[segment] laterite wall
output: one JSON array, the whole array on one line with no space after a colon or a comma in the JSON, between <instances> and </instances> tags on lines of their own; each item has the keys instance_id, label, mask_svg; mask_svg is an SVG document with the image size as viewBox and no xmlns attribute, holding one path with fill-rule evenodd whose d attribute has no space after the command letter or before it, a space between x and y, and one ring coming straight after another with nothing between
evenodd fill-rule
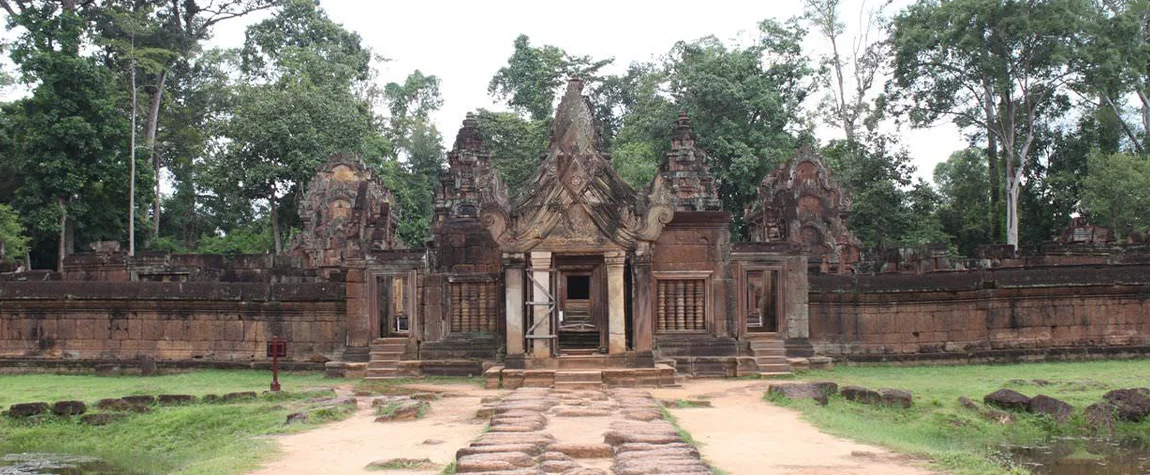
<instances>
[{"instance_id":1,"label":"laterite wall","mask_svg":"<svg viewBox=\"0 0 1150 475\"><path fill-rule=\"evenodd\" d=\"M893 362L923 360L999 361L1126 356L1150 353L1150 265L1123 265L998 269L962 272L940 272L921 275L811 275L810 316L811 342L819 354L860 362Z\"/></svg>"},{"instance_id":2,"label":"laterite wall","mask_svg":"<svg viewBox=\"0 0 1150 475\"><path fill-rule=\"evenodd\" d=\"M287 337L290 361L322 361L322 357L337 359L346 339L345 283L295 283L289 284L197 282L52 282L0 282L0 359L124 361L152 355L159 362L241 363L266 360L266 341L273 335Z\"/></svg>"}]
</instances>

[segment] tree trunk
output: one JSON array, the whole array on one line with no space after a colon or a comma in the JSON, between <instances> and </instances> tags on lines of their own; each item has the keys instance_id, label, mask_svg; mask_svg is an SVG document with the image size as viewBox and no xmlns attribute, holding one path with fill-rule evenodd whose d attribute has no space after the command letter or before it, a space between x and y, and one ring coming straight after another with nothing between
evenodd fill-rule
<instances>
[{"instance_id":1,"label":"tree trunk","mask_svg":"<svg viewBox=\"0 0 1150 475\"><path fill-rule=\"evenodd\" d=\"M984 108L987 142L986 152L988 165L988 178L990 189L990 205L987 218L992 242L1002 242L1002 227L999 213L1001 193L1000 184L1000 174L998 152L998 142L993 128L996 123L996 116L993 90L988 80L984 78Z\"/></svg>"},{"instance_id":2,"label":"tree trunk","mask_svg":"<svg viewBox=\"0 0 1150 475\"><path fill-rule=\"evenodd\" d=\"M57 205L59 213L59 220L58 224L59 230L58 235L57 272L63 273L63 265L66 254L66 235L67 213L63 198L57 197Z\"/></svg>"},{"instance_id":3,"label":"tree trunk","mask_svg":"<svg viewBox=\"0 0 1150 475\"><path fill-rule=\"evenodd\" d=\"M282 253L282 246L279 227L278 212L276 202L275 192L273 191L269 197L269 209L272 228L274 247L275 254L278 255Z\"/></svg>"},{"instance_id":4,"label":"tree trunk","mask_svg":"<svg viewBox=\"0 0 1150 475\"><path fill-rule=\"evenodd\" d=\"M160 72L159 80L151 98L148 120L146 126L145 145L149 150L155 174L155 195L153 205L153 222L152 237L154 241L159 235L161 210L161 194L160 190L161 172L161 163L155 145L158 126L158 118L167 77L167 70Z\"/></svg>"},{"instance_id":5,"label":"tree trunk","mask_svg":"<svg viewBox=\"0 0 1150 475\"><path fill-rule=\"evenodd\" d=\"M1006 203L1007 231L1007 244L1012 245L1016 252L1019 248L1019 221L1018 210L1020 190L1020 182L1013 157L1009 157L1007 165Z\"/></svg>"},{"instance_id":6,"label":"tree trunk","mask_svg":"<svg viewBox=\"0 0 1150 475\"><path fill-rule=\"evenodd\" d=\"M135 218L134 214L135 200L136 162L136 139L138 100L136 86L136 73L134 64L130 66L131 94L132 107L131 114L130 157L130 175L129 198L129 207L128 252L129 256L134 256L135 252Z\"/></svg>"}]
</instances>

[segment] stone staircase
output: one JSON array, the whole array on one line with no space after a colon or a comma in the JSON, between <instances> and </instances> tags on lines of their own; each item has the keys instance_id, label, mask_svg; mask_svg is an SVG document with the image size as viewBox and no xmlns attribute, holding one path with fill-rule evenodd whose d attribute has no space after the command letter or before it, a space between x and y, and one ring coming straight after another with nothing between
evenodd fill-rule
<instances>
[{"instance_id":1,"label":"stone staircase","mask_svg":"<svg viewBox=\"0 0 1150 475\"><path fill-rule=\"evenodd\" d=\"M777 333L749 334L750 349L752 356L754 356L760 376L767 378L790 374L790 367L786 357L786 352L783 339Z\"/></svg>"},{"instance_id":2,"label":"stone staircase","mask_svg":"<svg viewBox=\"0 0 1150 475\"><path fill-rule=\"evenodd\" d=\"M408 338L403 337L395 338L381 338L374 340L370 346L370 358L366 373L365 380L379 380L394 379L398 377L398 364L406 350Z\"/></svg>"}]
</instances>

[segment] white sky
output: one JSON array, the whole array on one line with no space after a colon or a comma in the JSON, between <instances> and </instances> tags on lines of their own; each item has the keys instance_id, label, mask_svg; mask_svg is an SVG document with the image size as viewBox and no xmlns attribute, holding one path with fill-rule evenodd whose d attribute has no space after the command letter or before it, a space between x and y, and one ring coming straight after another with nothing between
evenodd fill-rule
<instances>
[{"instance_id":1,"label":"white sky","mask_svg":"<svg viewBox=\"0 0 1150 475\"><path fill-rule=\"evenodd\" d=\"M444 107L432 116L449 147L466 113L481 108L505 110L486 93L489 80L512 53L513 40L521 33L529 36L533 45L553 44L573 54L616 59L609 72L620 72L632 61L648 61L668 52L675 42L713 35L725 41L750 38L763 18L774 18L781 21L801 13L802 0L711 0L704 2L670 1L588 0L574 3L508 0L479 2L435 0L413 1L323 0L321 4L333 20L360 34L365 44L379 55L392 60L381 66L380 82L402 81L414 69L440 77ZM918 169L917 176L929 181L935 165L966 144L955 126L946 123L930 129L905 130L900 134ZM240 47L246 26L267 16L263 13L218 24L212 46ZM856 32L857 15L866 0L843 0L848 36ZM808 36L807 49L814 60L829 49L813 30ZM823 126L818 132L822 140L835 138L838 131ZM0 96L11 100L14 90ZM877 5L880 0L868 0L867 6Z\"/></svg>"},{"instance_id":2,"label":"white sky","mask_svg":"<svg viewBox=\"0 0 1150 475\"><path fill-rule=\"evenodd\" d=\"M596 58L615 57L615 63L607 72L622 72L632 61L648 61L668 52L675 42L713 35L725 41L751 37L761 19L774 18L783 21L802 12L802 0L731 0L687 1L587 0L573 3L505 0L480 2L437 0L404 2L353 0L321 0L321 5L333 20L360 34L365 44L379 55L392 60L382 65L380 82L400 82L414 69L440 77L444 106L431 117L444 136L448 149L466 113L481 108L504 110L487 92L488 81L512 54L514 39L521 33L529 36L533 45L555 45L575 55L590 55ZM929 182L935 165L966 144L956 127L947 123L929 129L903 130L902 138L918 169L917 175ZM213 44L230 47L242 45L245 25L257 21L262 15L233 20L217 26ZM859 9L879 4L880 0L843 0L848 35L855 33ZM830 50L812 30L808 36L808 50L814 59ZM819 129L821 140L836 138L837 130Z\"/></svg>"}]
</instances>

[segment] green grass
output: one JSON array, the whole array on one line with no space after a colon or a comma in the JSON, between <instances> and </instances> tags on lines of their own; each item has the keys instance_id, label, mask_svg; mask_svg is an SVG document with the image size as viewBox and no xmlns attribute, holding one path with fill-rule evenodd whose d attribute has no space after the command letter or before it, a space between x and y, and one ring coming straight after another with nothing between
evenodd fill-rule
<instances>
[{"instance_id":1,"label":"green grass","mask_svg":"<svg viewBox=\"0 0 1150 475\"><path fill-rule=\"evenodd\" d=\"M198 403L175 406L153 406L151 413L135 414L106 426L88 426L73 418L42 416L21 420L0 417L0 453L40 452L78 454L98 457L125 472L141 474L225 474L240 473L253 469L275 450L274 442L262 436L303 431L323 422L345 418L353 411L347 406L318 410L303 390L327 387L343 382L322 379L322 374L282 374L281 381L285 393L263 396L255 400L216 404ZM0 375L0 407L22 402L80 400L90 403L89 412L98 412L92 404L99 399L133 395L188 394L198 396L243 391L264 391L270 382L267 371L201 371L150 377L127 376L107 377L72 375ZM311 416L306 424L284 425L285 419L289 413L310 409Z\"/></svg>"},{"instance_id":2,"label":"green grass","mask_svg":"<svg viewBox=\"0 0 1150 475\"><path fill-rule=\"evenodd\" d=\"M895 388L908 390L915 394L915 406L908 410L858 404L833 396L828 406L822 407L811 401L792 401L768 396L769 401L800 410L806 419L828 432L928 459L940 468L962 474L1027 473L1003 461L999 448L1006 444L1031 444L1061 436L1082 436L1088 433L1081 412L1086 406L1100 400L1102 394L1111 389L1147 386L1145 375L1150 374L1150 360L1131 360L1000 365L897 367L839 367L832 371L807 373L800 379L833 381L841 385L856 385L873 389ZM1029 396L1044 394L1066 401L1075 407L1075 417L1067 424L1057 424L1044 417L1018 414L1014 424L1003 425L985 419L976 412L961 407L955 400L961 395L980 403L984 395L1004 387L1017 390ZM1150 442L1150 430L1136 424L1118 424L1119 436ZM1032 380L1044 380L1050 384L1038 385Z\"/></svg>"}]
</instances>

